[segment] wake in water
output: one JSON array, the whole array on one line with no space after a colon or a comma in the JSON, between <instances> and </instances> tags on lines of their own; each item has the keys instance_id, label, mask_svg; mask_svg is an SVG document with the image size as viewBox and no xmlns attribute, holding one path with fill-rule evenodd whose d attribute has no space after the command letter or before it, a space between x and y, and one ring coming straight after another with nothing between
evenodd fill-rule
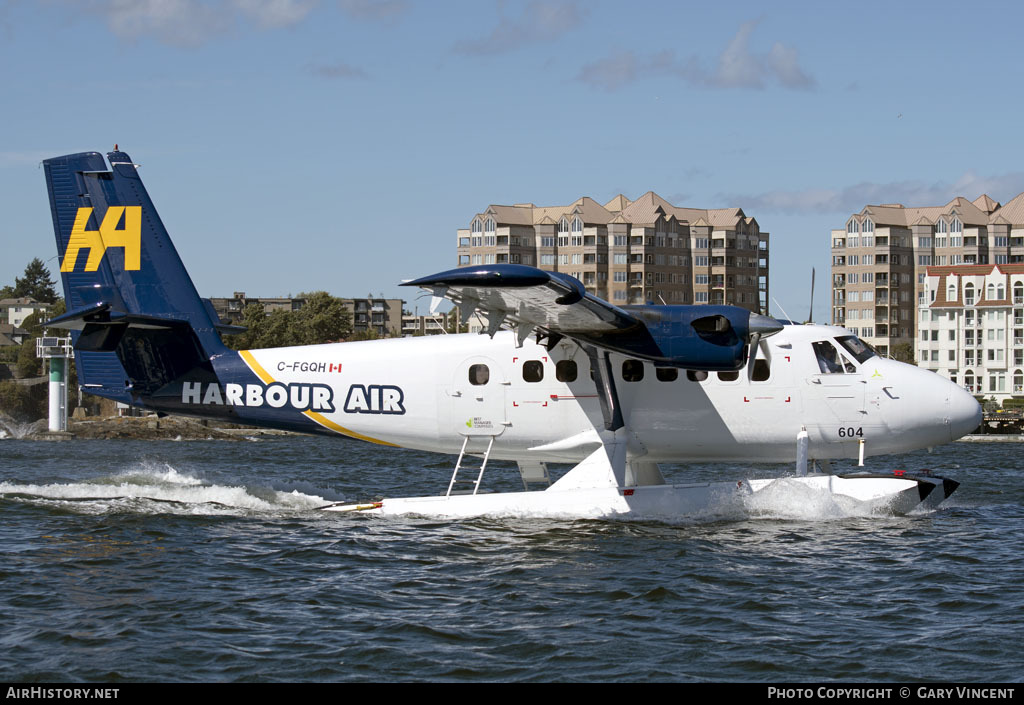
<instances>
[{"instance_id":1,"label":"wake in water","mask_svg":"<svg viewBox=\"0 0 1024 705\"><path fill-rule=\"evenodd\" d=\"M861 501L851 497L814 488L786 478L780 478L758 491L745 496L743 500L743 508L748 518L785 519L792 520L826 521L858 517L865 517L891 514L887 507L874 502Z\"/></svg>"},{"instance_id":2,"label":"wake in water","mask_svg":"<svg viewBox=\"0 0 1024 705\"><path fill-rule=\"evenodd\" d=\"M26 437L30 434L45 429L46 425L46 421L41 419L33 422L19 422L0 412L0 439L5 439L9 438L18 439L22 439Z\"/></svg>"},{"instance_id":3,"label":"wake in water","mask_svg":"<svg viewBox=\"0 0 1024 705\"><path fill-rule=\"evenodd\" d=\"M291 482L286 486L271 487L247 484L224 484L212 483L177 470L169 464L144 462L118 473L77 482L58 482L47 484L27 484L0 481L0 498L49 506L74 513L93 514L111 513L257 516L310 513L340 499L332 491L308 482ZM828 521L894 514L883 504L863 501L811 487L782 477L756 492L724 492L718 499L696 513L674 516L605 517L690 525L724 521L769 520ZM519 520L553 516L523 509L502 512L500 517ZM579 516L560 517L571 521Z\"/></svg>"},{"instance_id":4,"label":"wake in water","mask_svg":"<svg viewBox=\"0 0 1024 705\"><path fill-rule=\"evenodd\" d=\"M96 514L111 513L256 514L313 510L329 502L323 497L294 490L286 491L257 487L216 485L179 472L169 465L144 464L121 473L80 482L44 484L0 483L0 497L59 506L73 512Z\"/></svg>"}]
</instances>

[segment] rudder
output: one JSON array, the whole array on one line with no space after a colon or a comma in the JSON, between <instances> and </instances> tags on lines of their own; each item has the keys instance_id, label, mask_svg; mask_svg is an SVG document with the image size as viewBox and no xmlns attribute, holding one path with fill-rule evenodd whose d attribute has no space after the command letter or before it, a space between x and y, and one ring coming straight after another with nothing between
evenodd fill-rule
<instances>
[{"instance_id":1,"label":"rudder","mask_svg":"<svg viewBox=\"0 0 1024 705\"><path fill-rule=\"evenodd\" d=\"M198 294L138 174L137 167L125 152L108 152L109 163L97 152L80 153L44 160L44 165L68 313L49 323L54 327L71 328L74 332L82 385L101 395L129 402L134 394L149 394L188 371L203 370L202 377L214 377L209 358L226 350L217 331L218 320Z\"/></svg>"}]
</instances>

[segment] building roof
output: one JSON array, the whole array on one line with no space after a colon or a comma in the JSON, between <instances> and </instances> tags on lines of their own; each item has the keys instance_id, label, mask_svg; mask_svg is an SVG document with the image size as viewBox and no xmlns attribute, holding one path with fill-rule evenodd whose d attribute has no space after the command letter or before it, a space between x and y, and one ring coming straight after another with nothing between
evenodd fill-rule
<instances>
[{"instance_id":1,"label":"building roof","mask_svg":"<svg viewBox=\"0 0 1024 705\"><path fill-rule=\"evenodd\" d=\"M494 217L497 223L504 225L535 225L556 223L564 217L569 219L577 214L587 225L625 222L646 225L654 224L660 217L675 217L677 221L693 223L702 220L714 228L734 229L742 222L749 224L756 222L754 218L746 216L741 208L702 209L677 207L651 190L632 201L620 193L603 205L589 197L582 197L567 205L546 206L540 207L533 204L518 204L511 206L493 204L473 218Z\"/></svg>"},{"instance_id":2,"label":"building roof","mask_svg":"<svg viewBox=\"0 0 1024 705\"><path fill-rule=\"evenodd\" d=\"M1021 193L993 213L993 217L999 216L1011 224L1024 225L1024 193Z\"/></svg>"},{"instance_id":3,"label":"building roof","mask_svg":"<svg viewBox=\"0 0 1024 705\"><path fill-rule=\"evenodd\" d=\"M988 276L996 272L1003 275L1024 274L1024 264L984 264L982 265L965 265L931 266L926 268L927 276L939 278L941 284L937 287L935 299L928 307L933 308L955 308L963 307L962 294L962 286L956 286L957 298L952 300L947 299L948 287L942 284L948 276L954 275L959 277ZM985 287L979 286L975 307L1005 307L1010 305L1011 292L1009 286L1004 287L1004 297L996 299L987 299Z\"/></svg>"},{"instance_id":4,"label":"building roof","mask_svg":"<svg viewBox=\"0 0 1024 705\"><path fill-rule=\"evenodd\" d=\"M614 212L621 212L631 201L622 194L619 194L612 199L603 206L608 210Z\"/></svg>"},{"instance_id":5,"label":"building roof","mask_svg":"<svg viewBox=\"0 0 1024 705\"><path fill-rule=\"evenodd\" d=\"M900 204L869 205L850 217L869 215L877 225L894 225L906 227L913 225L933 225L941 217L950 218L955 213L965 225L986 225L994 223L1003 223L1024 225L1024 192L1002 206L984 193L973 201L959 195L942 206L906 207Z\"/></svg>"},{"instance_id":6,"label":"building roof","mask_svg":"<svg viewBox=\"0 0 1024 705\"><path fill-rule=\"evenodd\" d=\"M50 305L45 303L40 302L31 297L19 297L17 298L9 298L0 300L0 307L21 306L27 306L46 307Z\"/></svg>"},{"instance_id":7,"label":"building roof","mask_svg":"<svg viewBox=\"0 0 1024 705\"><path fill-rule=\"evenodd\" d=\"M990 214L999 208L1000 204L992 199L986 194L981 194L973 203L978 209L986 213Z\"/></svg>"}]
</instances>

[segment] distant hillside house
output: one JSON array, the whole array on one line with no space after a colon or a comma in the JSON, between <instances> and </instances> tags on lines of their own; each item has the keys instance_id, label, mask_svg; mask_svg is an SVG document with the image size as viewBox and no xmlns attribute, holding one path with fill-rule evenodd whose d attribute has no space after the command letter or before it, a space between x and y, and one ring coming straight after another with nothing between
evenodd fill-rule
<instances>
[{"instance_id":1,"label":"distant hillside house","mask_svg":"<svg viewBox=\"0 0 1024 705\"><path fill-rule=\"evenodd\" d=\"M20 298L10 298L0 300L0 322L9 324L15 327L20 328L26 318L37 312L45 313L49 305L38 301L30 297L22 297Z\"/></svg>"}]
</instances>

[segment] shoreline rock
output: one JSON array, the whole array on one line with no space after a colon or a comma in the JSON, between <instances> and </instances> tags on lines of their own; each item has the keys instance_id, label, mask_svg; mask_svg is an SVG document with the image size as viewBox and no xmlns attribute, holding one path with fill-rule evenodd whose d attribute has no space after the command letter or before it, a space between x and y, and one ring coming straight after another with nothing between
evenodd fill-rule
<instances>
[{"instance_id":1,"label":"shoreline rock","mask_svg":"<svg viewBox=\"0 0 1024 705\"><path fill-rule=\"evenodd\" d=\"M162 418L153 415L141 417L120 417L69 419L68 432L48 432L44 422L34 424L35 428L19 437L24 440L51 440L55 441L77 439L182 440L224 440L239 441L254 437L277 435L298 435L291 432L226 424L222 424L180 416L166 416ZM3 440L18 440L9 435Z\"/></svg>"}]
</instances>

